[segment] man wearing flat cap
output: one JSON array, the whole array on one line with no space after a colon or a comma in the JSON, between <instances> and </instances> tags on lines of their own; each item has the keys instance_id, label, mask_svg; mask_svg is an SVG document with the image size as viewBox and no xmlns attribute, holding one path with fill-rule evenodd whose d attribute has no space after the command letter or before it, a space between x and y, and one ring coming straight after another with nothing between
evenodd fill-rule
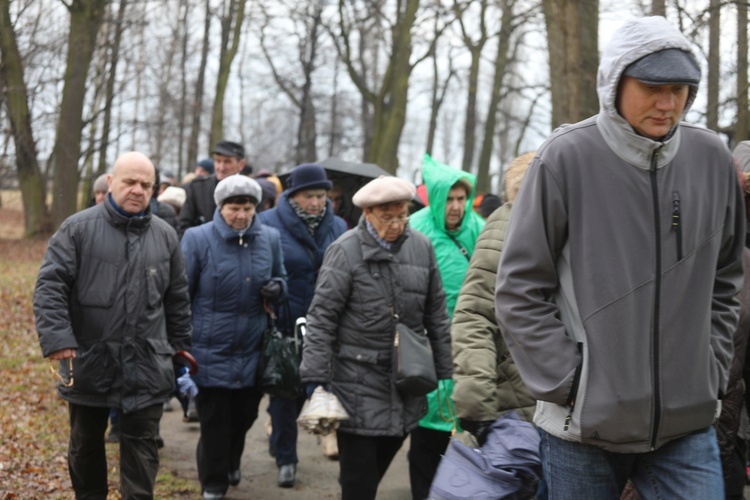
<instances>
[{"instance_id":1,"label":"man wearing flat cap","mask_svg":"<svg viewBox=\"0 0 750 500\"><path fill-rule=\"evenodd\" d=\"M198 176L186 186L186 200L182 208L178 221L178 231L181 236L187 228L197 226L212 220L216 206L214 199L214 190L219 182L227 177L241 172L246 164L244 147L240 144L226 140L220 140L213 150L212 174ZM205 170L210 165L204 160L200 164Z\"/></svg>"},{"instance_id":2,"label":"man wearing flat cap","mask_svg":"<svg viewBox=\"0 0 750 500\"><path fill-rule=\"evenodd\" d=\"M414 429L426 411L425 397L402 394L394 387L391 360L396 320L417 332L425 332L431 343L437 377L443 380L452 376L450 329L445 296L432 244L428 238L408 227L409 204L416 192L415 187L407 181L388 176L372 180L354 195L353 203L364 210L357 226L340 237L328 247L319 273L314 296L307 315L308 325L300 374L309 394L320 385L338 397L350 418L341 422L337 432L342 500L360 500L375 499L379 482L408 434Z\"/></svg>"},{"instance_id":3,"label":"man wearing flat cap","mask_svg":"<svg viewBox=\"0 0 750 500\"><path fill-rule=\"evenodd\" d=\"M534 419L541 434L540 452L551 499L618 498L629 478L643 498L724 498L722 471L713 424L726 388L739 312L737 295L743 283L744 204L730 152L715 133L680 121L697 95L701 72L688 40L661 16L627 20L604 49L598 71L599 115L558 130L541 147L529 167L512 211L497 275L496 314L504 340L529 391L539 401Z\"/></svg>"}]
</instances>

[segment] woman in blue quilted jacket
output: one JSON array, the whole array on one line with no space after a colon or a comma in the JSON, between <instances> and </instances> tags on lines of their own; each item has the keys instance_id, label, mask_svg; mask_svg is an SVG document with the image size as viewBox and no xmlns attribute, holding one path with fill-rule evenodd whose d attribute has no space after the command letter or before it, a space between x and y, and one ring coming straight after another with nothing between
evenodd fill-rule
<instances>
[{"instance_id":1,"label":"woman in blue quilted jacket","mask_svg":"<svg viewBox=\"0 0 750 500\"><path fill-rule=\"evenodd\" d=\"M196 400L201 432L197 450L198 472L204 499L221 499L230 485L237 485L241 480L240 463L246 434L257 417L262 391L256 384L256 373L261 355L263 334L268 324L263 300L275 303L286 297L286 277L279 231L264 224L255 215L255 207L263 194L256 180L237 174L219 181L214 193L217 207L211 222L186 230L181 243L185 258L192 306L193 352L200 369L193 377L199 390Z\"/></svg>"}]
</instances>

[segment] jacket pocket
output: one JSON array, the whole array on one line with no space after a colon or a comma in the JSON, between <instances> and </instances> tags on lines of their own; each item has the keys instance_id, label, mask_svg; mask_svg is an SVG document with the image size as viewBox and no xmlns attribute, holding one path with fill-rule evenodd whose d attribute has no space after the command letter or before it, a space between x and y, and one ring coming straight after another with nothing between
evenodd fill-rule
<instances>
[{"instance_id":1,"label":"jacket pocket","mask_svg":"<svg viewBox=\"0 0 750 500\"><path fill-rule=\"evenodd\" d=\"M73 361L73 373L74 385L69 389L70 393L103 395L108 393L112 387L118 367L111 355L108 346L104 341L94 343L89 349L79 349L76 357Z\"/></svg>"},{"instance_id":2,"label":"jacket pocket","mask_svg":"<svg viewBox=\"0 0 750 500\"><path fill-rule=\"evenodd\" d=\"M171 345L166 340L156 339L146 339L147 352L144 353L142 366L144 371L138 374L141 378L140 382L146 386L146 390L152 394L159 394L173 389L175 384L174 372L172 358L175 352Z\"/></svg>"},{"instance_id":3,"label":"jacket pocket","mask_svg":"<svg viewBox=\"0 0 750 500\"><path fill-rule=\"evenodd\" d=\"M77 300L81 306L88 307L109 308L113 306L116 287L117 270L115 264L89 255L90 256L83 256L87 261L86 265L79 266L78 275L76 281L76 296Z\"/></svg>"},{"instance_id":4,"label":"jacket pocket","mask_svg":"<svg viewBox=\"0 0 750 500\"><path fill-rule=\"evenodd\" d=\"M354 345L342 344L340 347L338 354L338 358L369 364L377 364L378 358L378 350L369 349Z\"/></svg>"}]
</instances>

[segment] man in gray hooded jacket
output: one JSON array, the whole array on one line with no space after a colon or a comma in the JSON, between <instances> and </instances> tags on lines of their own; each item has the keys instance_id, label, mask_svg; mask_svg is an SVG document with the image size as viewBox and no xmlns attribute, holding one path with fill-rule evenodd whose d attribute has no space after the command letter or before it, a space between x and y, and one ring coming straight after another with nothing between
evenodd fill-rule
<instances>
[{"instance_id":1,"label":"man in gray hooded jacket","mask_svg":"<svg viewBox=\"0 0 750 500\"><path fill-rule=\"evenodd\" d=\"M736 296L743 282L742 256L745 226L743 200L729 151L714 132L679 122L696 97L701 71L686 38L660 16L627 21L614 35L603 53L598 72L599 115L558 130L543 145L530 166L513 210L499 267L496 294L496 313L503 335L523 379L538 403L534 420L542 434L541 452L550 498L618 498L629 477L643 498L724 498L722 474L713 423L726 385L739 309Z\"/></svg>"}]
</instances>

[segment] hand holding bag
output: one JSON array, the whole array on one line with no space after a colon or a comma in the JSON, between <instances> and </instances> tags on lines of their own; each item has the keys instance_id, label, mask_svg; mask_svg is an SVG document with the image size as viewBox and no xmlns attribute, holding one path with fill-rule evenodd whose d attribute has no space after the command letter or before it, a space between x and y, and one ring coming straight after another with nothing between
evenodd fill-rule
<instances>
[{"instance_id":1,"label":"hand holding bag","mask_svg":"<svg viewBox=\"0 0 750 500\"><path fill-rule=\"evenodd\" d=\"M431 345L426 335L415 332L402 323L398 322L398 316L394 314L395 326L393 360L394 383L399 391L404 395L423 396L436 389L438 384Z\"/></svg>"},{"instance_id":2,"label":"hand holding bag","mask_svg":"<svg viewBox=\"0 0 750 500\"><path fill-rule=\"evenodd\" d=\"M258 368L259 384L265 393L290 399L296 399L304 394L299 372L300 360L300 346L296 335L292 338L288 338L277 329L270 308L266 308L268 320L268 327L264 334L260 363Z\"/></svg>"}]
</instances>

